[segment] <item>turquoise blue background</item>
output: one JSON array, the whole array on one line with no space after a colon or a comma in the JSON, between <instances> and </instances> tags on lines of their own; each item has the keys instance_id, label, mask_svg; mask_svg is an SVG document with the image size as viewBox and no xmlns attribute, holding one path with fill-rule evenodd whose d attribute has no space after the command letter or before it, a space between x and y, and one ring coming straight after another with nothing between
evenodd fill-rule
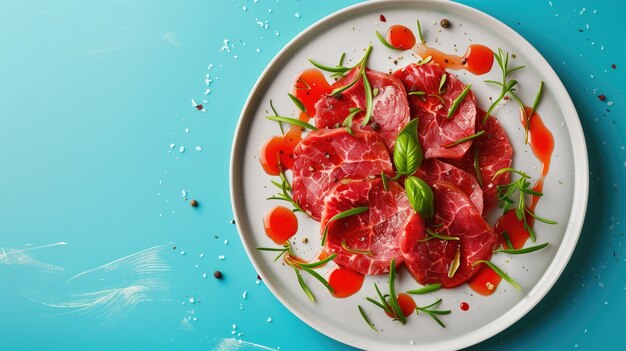
<instances>
[{"instance_id":1,"label":"turquoise blue background","mask_svg":"<svg viewBox=\"0 0 626 351\"><path fill-rule=\"evenodd\" d=\"M27 265L0 265L0 348L8 350L211 349L214 338L230 338L233 330L244 340L286 350L351 349L316 332L287 311L262 283L257 284L257 276L242 247L232 219L228 187L229 153L235 126L248 92L268 62L292 37L317 20L356 1L227 0L170 2L160 1L6 1L0 12L0 248L25 248L24 244L43 245L62 241L68 244L30 252L34 258L66 269L55 274ZM517 324L473 349L593 349L623 346L623 317L626 310L626 256L624 250L624 190L626 175L626 111L622 96L625 77L623 15L626 5L612 1L473 1L460 1L500 19L528 39L550 62L570 92L580 116L587 140L591 171L589 208L580 242L568 267L547 297ZM104 318L91 314L58 314L59 310L27 300L25 292L48 292L67 297L75 286L64 282L75 274L155 245L166 245L161 255L171 269L164 275L171 289L161 301L141 303L113 323L102 324ZM201 204L192 209L182 197L182 189ZM200 102L206 97L205 112L195 110L190 99ZM209 73L211 93L205 96L205 75ZM211 277L217 268L225 274L221 281ZM226 38L235 48L220 52ZM267 30L256 23L257 19L268 24ZM606 94L606 101L599 101L597 94Z\"/></svg>"}]
</instances>

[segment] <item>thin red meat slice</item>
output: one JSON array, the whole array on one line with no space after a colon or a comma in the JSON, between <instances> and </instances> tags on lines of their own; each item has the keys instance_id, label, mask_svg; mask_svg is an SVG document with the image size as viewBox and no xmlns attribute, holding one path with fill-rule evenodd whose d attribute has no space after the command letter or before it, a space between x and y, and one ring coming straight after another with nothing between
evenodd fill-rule
<instances>
[{"instance_id":1,"label":"thin red meat slice","mask_svg":"<svg viewBox=\"0 0 626 351\"><path fill-rule=\"evenodd\" d=\"M410 119L410 111L406 93L403 84L397 79L391 75L373 70L367 69L366 74L372 89L376 94L373 98L373 108L370 123L365 127L379 133L388 149L392 150L398 133ZM316 105L315 123L318 128L337 128L349 114L349 109L357 107L366 110L366 100L365 91L362 79L359 79L354 85L336 96L322 96ZM332 90L350 84L357 76L359 72L359 67L353 69L345 76L331 86ZM355 124L363 122L364 112L360 112L353 120Z\"/></svg>"},{"instance_id":2,"label":"thin red meat slice","mask_svg":"<svg viewBox=\"0 0 626 351\"><path fill-rule=\"evenodd\" d=\"M424 153L425 158L436 158L441 157L455 159L459 159L463 157L471 146L472 140L450 147L445 146L474 133L477 110L475 99L471 91L467 94L451 117L447 118L448 111L455 99L459 96L466 86L452 74L447 72L435 62L421 65L411 64L395 72L394 76L400 79L408 92L422 91L426 95L409 95L409 102L412 118L419 118L418 134ZM444 86L445 90L444 94L439 94L439 86L443 74L447 75Z\"/></svg>"},{"instance_id":3,"label":"thin red meat slice","mask_svg":"<svg viewBox=\"0 0 626 351\"><path fill-rule=\"evenodd\" d=\"M436 181L446 181L456 186L467 195L480 214L483 212L483 191L479 183L474 175L464 170L437 159L425 159L415 174L430 184Z\"/></svg>"},{"instance_id":4,"label":"thin red meat slice","mask_svg":"<svg viewBox=\"0 0 626 351\"><path fill-rule=\"evenodd\" d=\"M445 160L452 164L467 171L471 174L476 175L476 170L474 164L474 153L476 155L480 170L480 175L483 184L482 188L483 192L484 206L483 213L485 214L497 206L498 200L497 186L510 183L510 173L504 173L493 179L496 172L501 169L510 167L512 163L513 150L506 132L500 125L495 117L489 117L484 125L481 123L487 113L479 108L476 126L477 133L483 129L486 133L475 139L468 155L461 160Z\"/></svg>"},{"instance_id":5,"label":"thin red meat slice","mask_svg":"<svg viewBox=\"0 0 626 351\"><path fill-rule=\"evenodd\" d=\"M394 181L388 181L388 190L385 190L381 179L346 182L337 185L326 198L324 211L321 224L321 232L328 225L328 229L325 250L330 254L338 254L334 260L337 264L363 274L379 274L388 273L392 259L396 258L396 265L400 265L403 260L399 248L398 238L415 212L410 205L403 188ZM330 218L344 211L363 206L369 207L368 211L341 219L329 222Z\"/></svg>"},{"instance_id":6,"label":"thin red meat slice","mask_svg":"<svg viewBox=\"0 0 626 351\"><path fill-rule=\"evenodd\" d=\"M465 282L479 269L480 265L472 266L479 260L489 260L499 241L492 227L484 221L465 193L450 183L441 181L435 181L432 186L435 197L435 204L436 208L433 223L442 225L435 229L439 234L458 237L458 241L434 239L419 242L428 236L425 232L407 230L399 237L400 249L405 260L405 264L413 277L421 284L441 283L443 287L448 288L457 286ZM458 249L460 253L459 267L450 279L448 275Z\"/></svg>"},{"instance_id":7,"label":"thin red meat slice","mask_svg":"<svg viewBox=\"0 0 626 351\"><path fill-rule=\"evenodd\" d=\"M295 160L293 167L292 194L295 201L314 219L319 221L322 215L324 198L329 190L339 182L346 178L355 179L365 179L379 175L383 172L389 176L393 175L392 167L389 154L383 142L377 133L353 128L354 135L350 135L344 128L330 130L322 129L311 132L299 143L294 151Z\"/></svg>"}]
</instances>

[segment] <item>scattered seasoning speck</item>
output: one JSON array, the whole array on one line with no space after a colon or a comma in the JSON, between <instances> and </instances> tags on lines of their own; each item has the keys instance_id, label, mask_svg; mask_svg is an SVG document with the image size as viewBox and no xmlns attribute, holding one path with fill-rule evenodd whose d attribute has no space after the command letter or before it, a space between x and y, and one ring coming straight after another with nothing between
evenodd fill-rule
<instances>
[{"instance_id":1,"label":"scattered seasoning speck","mask_svg":"<svg viewBox=\"0 0 626 351\"><path fill-rule=\"evenodd\" d=\"M179 151L180 153L184 153L185 151L185 147L184 146L180 146Z\"/></svg>"},{"instance_id":2,"label":"scattered seasoning speck","mask_svg":"<svg viewBox=\"0 0 626 351\"><path fill-rule=\"evenodd\" d=\"M599 96L598 94L598 98L600 101L604 101L606 100L606 96L602 94L600 94Z\"/></svg>"},{"instance_id":3,"label":"scattered seasoning speck","mask_svg":"<svg viewBox=\"0 0 626 351\"><path fill-rule=\"evenodd\" d=\"M195 106L197 110L202 110L203 109L203 105L201 104L197 104L199 105Z\"/></svg>"},{"instance_id":4,"label":"scattered seasoning speck","mask_svg":"<svg viewBox=\"0 0 626 351\"><path fill-rule=\"evenodd\" d=\"M201 146L196 146L195 149L197 151L202 151L203 150Z\"/></svg>"},{"instance_id":5,"label":"scattered seasoning speck","mask_svg":"<svg viewBox=\"0 0 626 351\"><path fill-rule=\"evenodd\" d=\"M198 256L201 258L205 257L204 256L204 253L202 253Z\"/></svg>"},{"instance_id":6,"label":"scattered seasoning speck","mask_svg":"<svg viewBox=\"0 0 626 351\"><path fill-rule=\"evenodd\" d=\"M612 64L611 67L612 69L616 69L617 68L616 64Z\"/></svg>"},{"instance_id":7,"label":"scattered seasoning speck","mask_svg":"<svg viewBox=\"0 0 626 351\"><path fill-rule=\"evenodd\" d=\"M305 244L308 243L308 238L304 238L301 240L303 241L301 242Z\"/></svg>"},{"instance_id":8,"label":"scattered seasoning speck","mask_svg":"<svg viewBox=\"0 0 626 351\"><path fill-rule=\"evenodd\" d=\"M180 253L180 255L185 255L186 253L186 251L182 250Z\"/></svg>"},{"instance_id":9,"label":"scattered seasoning speck","mask_svg":"<svg viewBox=\"0 0 626 351\"><path fill-rule=\"evenodd\" d=\"M193 304L194 302L195 304L195 300L192 296L190 299L189 297L189 302Z\"/></svg>"},{"instance_id":10,"label":"scattered seasoning speck","mask_svg":"<svg viewBox=\"0 0 626 351\"><path fill-rule=\"evenodd\" d=\"M227 245L228 244L228 240L226 240L228 239L224 240L224 244Z\"/></svg>"},{"instance_id":11,"label":"scattered seasoning speck","mask_svg":"<svg viewBox=\"0 0 626 351\"><path fill-rule=\"evenodd\" d=\"M213 275L217 279L222 279L223 275L221 272L222 271L216 270ZM244 293L245 295L245 292Z\"/></svg>"},{"instance_id":12,"label":"scattered seasoning speck","mask_svg":"<svg viewBox=\"0 0 626 351\"><path fill-rule=\"evenodd\" d=\"M207 278L207 274L205 273L203 273L202 276L203 278Z\"/></svg>"},{"instance_id":13,"label":"scattered seasoning speck","mask_svg":"<svg viewBox=\"0 0 626 351\"><path fill-rule=\"evenodd\" d=\"M225 256L223 255L221 255L219 256L218 257L219 260L224 260L225 258Z\"/></svg>"},{"instance_id":14,"label":"scattered seasoning speck","mask_svg":"<svg viewBox=\"0 0 626 351\"><path fill-rule=\"evenodd\" d=\"M272 317L268 317L266 321L268 322L266 323L271 323L272 321Z\"/></svg>"},{"instance_id":15,"label":"scattered seasoning speck","mask_svg":"<svg viewBox=\"0 0 626 351\"><path fill-rule=\"evenodd\" d=\"M230 222L231 224L235 224L236 223L234 219L233 218Z\"/></svg>"},{"instance_id":16,"label":"scattered seasoning speck","mask_svg":"<svg viewBox=\"0 0 626 351\"><path fill-rule=\"evenodd\" d=\"M440 22L441 27L446 28L452 27L451 26L451 22L447 19L443 18Z\"/></svg>"},{"instance_id":17,"label":"scattered seasoning speck","mask_svg":"<svg viewBox=\"0 0 626 351\"><path fill-rule=\"evenodd\" d=\"M301 16L299 12L297 12L293 15L297 18L301 18Z\"/></svg>"},{"instance_id":18,"label":"scattered seasoning speck","mask_svg":"<svg viewBox=\"0 0 626 351\"><path fill-rule=\"evenodd\" d=\"M169 147L171 148L169 149L173 149L176 145L173 143L171 143Z\"/></svg>"},{"instance_id":19,"label":"scattered seasoning speck","mask_svg":"<svg viewBox=\"0 0 626 351\"><path fill-rule=\"evenodd\" d=\"M244 291L242 294L242 298L245 299L247 298L247 291Z\"/></svg>"},{"instance_id":20,"label":"scattered seasoning speck","mask_svg":"<svg viewBox=\"0 0 626 351\"><path fill-rule=\"evenodd\" d=\"M197 200L193 199L192 199L189 204L191 205L189 206L196 207L198 206L198 204Z\"/></svg>"},{"instance_id":21,"label":"scattered seasoning speck","mask_svg":"<svg viewBox=\"0 0 626 351\"><path fill-rule=\"evenodd\" d=\"M381 14L379 18L380 21L382 22L386 22L386 18L385 16Z\"/></svg>"}]
</instances>

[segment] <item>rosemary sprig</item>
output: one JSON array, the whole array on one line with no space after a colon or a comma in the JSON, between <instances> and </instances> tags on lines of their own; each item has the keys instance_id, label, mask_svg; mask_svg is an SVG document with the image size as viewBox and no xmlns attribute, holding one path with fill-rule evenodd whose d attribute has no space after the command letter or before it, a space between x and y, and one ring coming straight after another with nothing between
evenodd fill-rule
<instances>
[{"instance_id":1,"label":"rosemary sprig","mask_svg":"<svg viewBox=\"0 0 626 351\"><path fill-rule=\"evenodd\" d=\"M547 242L542 244L525 248L517 249L499 249L494 251L494 253L505 253L514 255L531 253L545 248L549 246L549 242L548 244ZM508 247L512 247L512 245Z\"/></svg>"},{"instance_id":2,"label":"rosemary sprig","mask_svg":"<svg viewBox=\"0 0 626 351\"><path fill-rule=\"evenodd\" d=\"M358 309L362 317L371 329L377 332L379 332L378 331L370 320L367 316L361 305L357 305L358 307Z\"/></svg>"},{"instance_id":3,"label":"rosemary sprig","mask_svg":"<svg viewBox=\"0 0 626 351\"><path fill-rule=\"evenodd\" d=\"M381 176L383 188L386 192L387 191L389 190L388 186L387 177L384 172L385 171L381 171Z\"/></svg>"},{"instance_id":4,"label":"rosemary sprig","mask_svg":"<svg viewBox=\"0 0 626 351\"><path fill-rule=\"evenodd\" d=\"M294 207L293 212L301 212L307 214L304 210L299 204L299 203L294 200L290 193L291 191L291 186L288 181L286 177L281 167L279 175L282 181L279 183L275 181L271 181L271 183L280 189L280 192L276 195L267 198L267 200L279 200L288 202Z\"/></svg>"},{"instance_id":5,"label":"rosemary sprig","mask_svg":"<svg viewBox=\"0 0 626 351\"><path fill-rule=\"evenodd\" d=\"M420 242L426 242L433 239L437 239L451 241L458 241L461 239L458 237L448 236L442 235L437 232L430 229L431 228L426 228L426 233L429 235L425 238L417 241Z\"/></svg>"},{"instance_id":6,"label":"rosemary sprig","mask_svg":"<svg viewBox=\"0 0 626 351\"><path fill-rule=\"evenodd\" d=\"M330 218L326 223L323 233L321 244L323 246L325 243L328 231L329 226L331 222L351 216L355 215L360 214L369 210L369 207L365 206L361 206L363 207L358 207L347 210L339 213Z\"/></svg>"},{"instance_id":7,"label":"rosemary sprig","mask_svg":"<svg viewBox=\"0 0 626 351\"><path fill-rule=\"evenodd\" d=\"M426 94L424 91L412 91L414 92L409 92L408 95L415 95L422 96Z\"/></svg>"},{"instance_id":8,"label":"rosemary sprig","mask_svg":"<svg viewBox=\"0 0 626 351\"><path fill-rule=\"evenodd\" d=\"M338 254L333 254L319 261L310 263L306 263L295 260L289 257L286 258L287 263L288 263L293 266L296 266L300 268L309 268L314 269L320 267L333 260L337 255Z\"/></svg>"},{"instance_id":9,"label":"rosemary sprig","mask_svg":"<svg viewBox=\"0 0 626 351\"><path fill-rule=\"evenodd\" d=\"M345 67L343 64L345 57L345 51L340 57L339 64L333 67L324 65L312 59L308 59L311 64L316 67L324 71L331 72L331 77L342 76L356 66L350 67Z\"/></svg>"},{"instance_id":10,"label":"rosemary sprig","mask_svg":"<svg viewBox=\"0 0 626 351\"><path fill-rule=\"evenodd\" d=\"M348 247L348 246L345 240L342 240L341 245L342 248L348 252L355 254L360 254L368 256L372 256L375 254L370 250L364 250L356 249Z\"/></svg>"},{"instance_id":11,"label":"rosemary sprig","mask_svg":"<svg viewBox=\"0 0 626 351\"><path fill-rule=\"evenodd\" d=\"M500 102L508 95L514 98L519 105L524 115L524 120L526 120L525 109L523 104L515 93L516 89L517 81L513 79L509 81L509 77L512 73L524 68L526 66L521 66L509 67L509 53L505 53L499 48L497 53L494 53L494 57L498 64L502 72L502 81L500 82L491 80L487 80L484 82L496 85L501 87L500 95L492 104L487 111L482 123L485 124L491 113Z\"/></svg>"},{"instance_id":12,"label":"rosemary sprig","mask_svg":"<svg viewBox=\"0 0 626 351\"><path fill-rule=\"evenodd\" d=\"M365 91L366 99L366 112L362 122L362 126L366 126L369 122L371 118L373 109L373 94L371 86L366 74L366 70L364 68L361 73L362 77Z\"/></svg>"},{"instance_id":13,"label":"rosemary sprig","mask_svg":"<svg viewBox=\"0 0 626 351\"><path fill-rule=\"evenodd\" d=\"M438 315L446 315L451 313L451 311L449 310L436 310L431 308L436 307L442 302L442 301L441 297L433 303L427 306L420 307L416 307L416 314L420 315L419 314L420 311L426 313L443 328L446 328L445 324L439 319Z\"/></svg>"},{"instance_id":14,"label":"rosemary sprig","mask_svg":"<svg viewBox=\"0 0 626 351\"><path fill-rule=\"evenodd\" d=\"M315 302L315 298L307 284L304 281L300 272L298 268L294 267L293 268L296 274L298 282L301 287L311 302Z\"/></svg>"},{"instance_id":15,"label":"rosemary sprig","mask_svg":"<svg viewBox=\"0 0 626 351\"><path fill-rule=\"evenodd\" d=\"M274 106L273 107L273 102L270 98L270 107L274 115L279 115ZM283 135L285 134L283 126L281 121L278 121L279 127L281 131L281 135L285 136Z\"/></svg>"},{"instance_id":16,"label":"rosemary sprig","mask_svg":"<svg viewBox=\"0 0 626 351\"><path fill-rule=\"evenodd\" d=\"M503 236L508 249L512 250L513 248L514 250L514 246L509 235L507 231L503 231L502 234Z\"/></svg>"},{"instance_id":17,"label":"rosemary sprig","mask_svg":"<svg viewBox=\"0 0 626 351\"><path fill-rule=\"evenodd\" d=\"M417 63L414 65L419 66L429 63L431 60L432 62L432 56L428 56L424 59L422 59Z\"/></svg>"},{"instance_id":18,"label":"rosemary sprig","mask_svg":"<svg viewBox=\"0 0 626 351\"><path fill-rule=\"evenodd\" d=\"M474 134L454 141L443 146L445 148L449 148L470 140L474 139L483 135L486 132L483 130L480 131Z\"/></svg>"},{"instance_id":19,"label":"rosemary sprig","mask_svg":"<svg viewBox=\"0 0 626 351\"><path fill-rule=\"evenodd\" d=\"M302 112L307 112L306 108L300 99L299 99L295 96L289 93L288 94L288 95L296 107ZM278 115L276 112L275 115Z\"/></svg>"},{"instance_id":20,"label":"rosemary sprig","mask_svg":"<svg viewBox=\"0 0 626 351\"><path fill-rule=\"evenodd\" d=\"M286 253L292 254L291 253L291 247L288 241L283 246L282 248L275 248L261 247L257 247L256 250L261 251L270 251L281 252L275 257L274 262L275 262Z\"/></svg>"},{"instance_id":21,"label":"rosemary sprig","mask_svg":"<svg viewBox=\"0 0 626 351\"><path fill-rule=\"evenodd\" d=\"M424 294L432 292L438 290L442 287L442 284L438 283L434 284L430 284L423 287L422 288L414 289L406 291L406 293L411 294Z\"/></svg>"},{"instance_id":22,"label":"rosemary sprig","mask_svg":"<svg viewBox=\"0 0 626 351\"><path fill-rule=\"evenodd\" d=\"M514 287L518 290L521 291L521 287L514 279L507 275L507 274L494 264L492 262L484 260L479 260L471 264L474 266L478 264L483 263L487 265L490 268L497 274L512 285Z\"/></svg>"},{"instance_id":23,"label":"rosemary sprig","mask_svg":"<svg viewBox=\"0 0 626 351\"><path fill-rule=\"evenodd\" d=\"M329 95L332 96L342 92L346 90L351 87L359 81L365 73L365 68L371 52L373 46L369 45L363 57L359 63L355 66L351 68L360 67L359 72L350 83L342 87L339 87L333 90Z\"/></svg>"},{"instance_id":24,"label":"rosemary sprig","mask_svg":"<svg viewBox=\"0 0 626 351\"><path fill-rule=\"evenodd\" d=\"M397 48L392 45L377 31L376 30L376 35L379 40L382 44L388 48L393 50L402 51L402 49Z\"/></svg>"},{"instance_id":25,"label":"rosemary sprig","mask_svg":"<svg viewBox=\"0 0 626 351\"><path fill-rule=\"evenodd\" d=\"M473 165L476 177L480 186L483 187L483 181L481 173L478 150L475 146L473 149Z\"/></svg>"},{"instance_id":26,"label":"rosemary sprig","mask_svg":"<svg viewBox=\"0 0 626 351\"><path fill-rule=\"evenodd\" d=\"M406 317L403 312L398 302L396 293L395 292L395 281L396 275L395 258L393 258L390 265L389 282L389 304L392 308L393 314L397 320L399 320L402 324L406 324Z\"/></svg>"},{"instance_id":27,"label":"rosemary sprig","mask_svg":"<svg viewBox=\"0 0 626 351\"><path fill-rule=\"evenodd\" d=\"M499 195L498 200L503 201L504 205L503 211L506 212L509 210L510 205L515 202L510 198L516 191L519 192L519 197L517 206L515 210L516 217L519 221L523 221L524 227L528 232L532 241L536 242L536 236L532 227L528 222L526 214L527 214L539 221L549 224L557 224L557 222L552 220L546 219L538 216L526 206L526 194L539 197L543 195L542 193L529 189L530 183L528 180L530 176L524 172L509 168L504 168L499 170L494 174L493 179L506 172L517 174L520 178L508 184L496 186Z\"/></svg>"},{"instance_id":28,"label":"rosemary sprig","mask_svg":"<svg viewBox=\"0 0 626 351\"><path fill-rule=\"evenodd\" d=\"M306 122L293 118L281 116L267 116L266 118L270 120L281 122L284 122L289 124L294 125L307 129L313 130L317 130L318 128Z\"/></svg>"},{"instance_id":29,"label":"rosemary sprig","mask_svg":"<svg viewBox=\"0 0 626 351\"><path fill-rule=\"evenodd\" d=\"M470 90L472 85L468 84L463 90L452 103L451 107L449 109L447 116L447 118L450 118L456 111Z\"/></svg>"}]
</instances>

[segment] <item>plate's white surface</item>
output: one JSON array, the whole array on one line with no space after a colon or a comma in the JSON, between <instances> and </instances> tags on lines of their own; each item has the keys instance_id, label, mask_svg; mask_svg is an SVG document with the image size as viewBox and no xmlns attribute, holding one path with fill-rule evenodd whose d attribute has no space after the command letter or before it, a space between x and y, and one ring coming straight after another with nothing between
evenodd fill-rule
<instances>
[{"instance_id":1,"label":"plate's white surface","mask_svg":"<svg viewBox=\"0 0 626 351\"><path fill-rule=\"evenodd\" d=\"M263 280L280 301L307 324L328 336L350 345L366 349L401 350L427 346L431 349L456 349L466 347L488 338L508 327L529 311L552 287L568 261L577 241L583 222L588 197L588 168L585 141L576 111L564 87L550 66L530 44L508 27L491 17L471 8L451 2L395 0L368 2L350 7L319 21L289 43L266 68L251 93L242 113L234 140L231 165L231 192L236 221L245 249ZM386 48L375 38L375 29L384 32L391 24L402 24L415 29L416 18L421 21L425 38L429 45L447 52L462 55L469 44L479 43L516 54L513 64L527 66L515 78L520 82L518 92L522 100L531 105L540 79L545 82L543 97L538 111L554 136L555 144L551 170L546 179L544 194L537 208L538 215L559 221L557 225L536 224L538 243L550 241L550 248L532 254L515 256L496 254L492 260L517 280L524 289L519 292L503 281L495 294L489 297L478 296L466 286L414 297L419 306L429 303L440 297L444 299L441 308L452 310L452 314L442 318L448 327L443 330L426 315L410 316L406 325L393 322L379 309L364 300L365 296L375 296L373 285L376 281L386 290L387 276L367 277L361 292L343 300L331 297L320 284L307 274L303 274L318 301L311 304L301 289L291 268L279 262L273 262L274 253L256 251L256 247L277 247L264 234L261 215L279 202L264 200L277 192L257 160L258 148L267 138L280 133L276 123L265 119L271 98L280 114L296 116L295 108L287 96L296 74L306 68L310 68L307 57L334 66L342 52L347 52L347 65L361 58L364 49L371 42L375 46L368 67L382 71L394 70L416 60L409 51L400 53ZM494 113L507 131L515 150L514 167L538 177L539 163L524 142L516 105L505 104L496 109ZM463 71L451 71L467 84L471 83L479 105L485 110L489 105L489 97L498 97L499 90L482 82L486 79L500 80L500 70L495 66L491 72L480 77ZM292 244L303 257L312 258L319 248L319 224L299 214L300 229ZM397 291L419 287L402 267L397 283ZM374 332L363 321L357 309L357 303L364 307L380 332ZM453 24L452 28L443 31L437 23L447 17ZM466 312L459 309L460 302L469 302L470 310ZM386 15L387 23L379 23L379 14ZM304 236L309 239L308 245L301 242ZM399 58L397 66L392 61Z\"/></svg>"}]
</instances>

